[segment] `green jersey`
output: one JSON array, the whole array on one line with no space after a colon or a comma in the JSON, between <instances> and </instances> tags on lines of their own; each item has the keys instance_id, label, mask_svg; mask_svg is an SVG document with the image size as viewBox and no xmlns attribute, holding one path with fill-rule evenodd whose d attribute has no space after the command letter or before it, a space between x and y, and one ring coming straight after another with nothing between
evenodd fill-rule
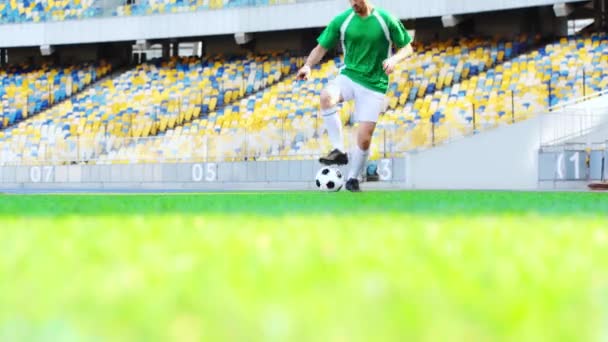
<instances>
[{"instance_id":1,"label":"green jersey","mask_svg":"<svg viewBox=\"0 0 608 342\"><path fill-rule=\"evenodd\" d=\"M341 73L360 85L377 92L386 93L388 86L388 77L383 69L383 61L390 57L392 45L399 49L409 44L413 40L400 21L382 9L374 8L370 14L364 18L360 16L351 8L334 18L318 38L317 42L326 49L332 49L340 40L344 54L344 66Z\"/></svg>"}]
</instances>

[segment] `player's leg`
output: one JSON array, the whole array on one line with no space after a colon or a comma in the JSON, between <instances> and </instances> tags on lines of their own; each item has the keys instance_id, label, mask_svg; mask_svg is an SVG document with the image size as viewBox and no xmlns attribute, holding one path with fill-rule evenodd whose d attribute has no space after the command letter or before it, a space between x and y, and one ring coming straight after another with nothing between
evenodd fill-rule
<instances>
[{"instance_id":1,"label":"player's leg","mask_svg":"<svg viewBox=\"0 0 608 342\"><path fill-rule=\"evenodd\" d=\"M342 129L342 123L338 114L337 104L343 101L347 101L353 98L354 92L344 76L339 75L336 79L331 82L321 93L320 100L321 115L333 149L326 155L318 159L322 164L329 165L343 165L348 163L348 158L344 148Z\"/></svg>"},{"instance_id":2,"label":"player's leg","mask_svg":"<svg viewBox=\"0 0 608 342\"><path fill-rule=\"evenodd\" d=\"M351 166L348 174L346 186L347 190L356 192L360 191L359 182L358 178L364 168L369 156L369 151L373 135L379 115L385 108L385 95L359 86L356 91L355 102L355 118L359 124L356 142L351 151Z\"/></svg>"},{"instance_id":3,"label":"player's leg","mask_svg":"<svg viewBox=\"0 0 608 342\"><path fill-rule=\"evenodd\" d=\"M359 122L359 125L357 133L356 143L351 150L351 166L348 174L346 186L347 190L356 192L360 190L358 178L367 161L369 154L369 150L374 130L375 130L376 122L364 121L366 122Z\"/></svg>"}]
</instances>

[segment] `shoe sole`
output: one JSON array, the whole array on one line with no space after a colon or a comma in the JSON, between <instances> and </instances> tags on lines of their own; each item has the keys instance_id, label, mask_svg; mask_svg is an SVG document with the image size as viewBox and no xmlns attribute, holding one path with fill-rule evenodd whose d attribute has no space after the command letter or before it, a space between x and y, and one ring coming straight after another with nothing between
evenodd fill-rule
<instances>
[{"instance_id":1,"label":"shoe sole","mask_svg":"<svg viewBox=\"0 0 608 342\"><path fill-rule=\"evenodd\" d=\"M344 160L331 160L324 158L320 158L319 161L322 164L327 166L332 165L344 165L348 164L348 159Z\"/></svg>"}]
</instances>

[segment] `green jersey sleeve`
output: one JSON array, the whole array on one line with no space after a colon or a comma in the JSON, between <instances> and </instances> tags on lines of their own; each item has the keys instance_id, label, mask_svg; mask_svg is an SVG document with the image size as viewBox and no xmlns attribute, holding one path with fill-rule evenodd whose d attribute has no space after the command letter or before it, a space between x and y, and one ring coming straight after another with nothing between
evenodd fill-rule
<instances>
[{"instance_id":1,"label":"green jersey sleeve","mask_svg":"<svg viewBox=\"0 0 608 342\"><path fill-rule=\"evenodd\" d=\"M317 41L319 45L328 50L333 48L337 43L340 38L340 25L338 22L340 18L336 17L330 23L324 30L318 38Z\"/></svg>"},{"instance_id":2,"label":"green jersey sleeve","mask_svg":"<svg viewBox=\"0 0 608 342\"><path fill-rule=\"evenodd\" d=\"M400 49L404 47L412 42L412 38L408 32L405 28L402 22L393 16L389 15L388 25L391 39L396 48Z\"/></svg>"}]
</instances>

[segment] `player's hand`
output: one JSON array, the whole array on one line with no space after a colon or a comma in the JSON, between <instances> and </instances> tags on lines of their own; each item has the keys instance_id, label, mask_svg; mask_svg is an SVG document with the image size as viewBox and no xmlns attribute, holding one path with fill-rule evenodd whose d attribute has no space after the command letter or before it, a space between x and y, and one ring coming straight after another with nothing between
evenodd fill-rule
<instances>
[{"instance_id":1,"label":"player's hand","mask_svg":"<svg viewBox=\"0 0 608 342\"><path fill-rule=\"evenodd\" d=\"M391 74L394 70L395 68L395 64L396 64L392 58L387 58L383 63L383 69L387 75Z\"/></svg>"},{"instance_id":2,"label":"player's hand","mask_svg":"<svg viewBox=\"0 0 608 342\"><path fill-rule=\"evenodd\" d=\"M306 65L305 65L298 71L297 75L297 79L300 80L308 80L308 79L310 76L311 70L310 66Z\"/></svg>"}]
</instances>

